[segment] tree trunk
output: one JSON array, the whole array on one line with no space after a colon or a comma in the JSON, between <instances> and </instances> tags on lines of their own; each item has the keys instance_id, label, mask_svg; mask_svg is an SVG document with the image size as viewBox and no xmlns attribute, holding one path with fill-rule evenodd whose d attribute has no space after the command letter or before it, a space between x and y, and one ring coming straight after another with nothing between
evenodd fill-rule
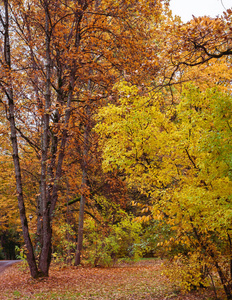
<instances>
[{"instance_id":1,"label":"tree trunk","mask_svg":"<svg viewBox=\"0 0 232 300\"><path fill-rule=\"evenodd\" d=\"M83 195L82 193L80 203L79 217L78 234L77 249L75 259L75 266L79 265L81 262L81 254L83 243L83 233L84 215L84 209L86 201L86 197L84 193ZM82 176L82 188L85 190L87 187L87 175L85 171L83 171Z\"/></svg>"},{"instance_id":2,"label":"tree trunk","mask_svg":"<svg viewBox=\"0 0 232 300\"><path fill-rule=\"evenodd\" d=\"M46 38L45 36L46 50L46 80L45 103L45 110L43 118L42 148L41 167L41 198L43 210L42 221L42 247L40 256L39 261L39 269L43 276L48 276L49 266L50 266L52 250L51 249L51 244L52 232L50 220L50 207L51 203L50 196L50 192L47 185L47 162L48 158L49 138L49 125L50 119L51 97L51 67L50 38L50 26L49 19L50 21L49 10L49 3L46 1L43 2L45 14L45 30Z\"/></svg>"},{"instance_id":3,"label":"tree trunk","mask_svg":"<svg viewBox=\"0 0 232 300\"><path fill-rule=\"evenodd\" d=\"M11 140L13 152L13 158L15 173L17 194L18 204L19 209L22 228L24 240L27 248L27 259L31 273L32 277L36 278L39 274L36 263L32 244L29 233L28 224L26 216L24 201L22 185L22 181L20 163L18 151L18 145L15 120L15 115L14 98L10 71L11 73L11 52L10 48L9 27L8 1L9 0L4 0L5 16L5 23L3 24L4 30L4 50L5 62L9 72L9 79L8 77L9 82L8 86L5 90L5 93L8 100L9 116L10 127L11 133Z\"/></svg>"},{"instance_id":4,"label":"tree trunk","mask_svg":"<svg viewBox=\"0 0 232 300\"><path fill-rule=\"evenodd\" d=\"M232 294L231 283L228 284L228 281L225 276L218 263L219 262L215 262L215 266L217 270L219 276L225 292L227 299L227 300L231 300L232 298Z\"/></svg>"},{"instance_id":5,"label":"tree trunk","mask_svg":"<svg viewBox=\"0 0 232 300\"><path fill-rule=\"evenodd\" d=\"M75 266L79 265L81 262L81 253L83 245L83 235L84 215L84 209L86 201L86 197L88 186L88 179L87 175L88 163L89 141L90 130L89 117L89 108L87 104L86 113L86 122L84 130L84 142L82 170L81 198L80 202L79 219L78 232L77 249L75 259ZM90 90L90 81L88 89Z\"/></svg>"}]
</instances>

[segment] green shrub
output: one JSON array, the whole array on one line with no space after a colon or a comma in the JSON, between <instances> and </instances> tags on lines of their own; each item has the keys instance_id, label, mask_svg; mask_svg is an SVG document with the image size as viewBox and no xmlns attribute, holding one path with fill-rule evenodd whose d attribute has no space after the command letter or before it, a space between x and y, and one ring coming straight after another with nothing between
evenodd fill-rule
<instances>
[{"instance_id":1,"label":"green shrub","mask_svg":"<svg viewBox=\"0 0 232 300\"><path fill-rule=\"evenodd\" d=\"M52 254L54 262L57 263L71 264L74 262L76 246L75 236L76 234L73 228L73 225L68 224L64 224L61 226L56 228L55 233L53 237L53 254Z\"/></svg>"},{"instance_id":2,"label":"green shrub","mask_svg":"<svg viewBox=\"0 0 232 300\"><path fill-rule=\"evenodd\" d=\"M83 262L91 265L92 266L109 266L113 264L116 260L120 258L124 258L137 259L143 255L143 251L141 245L141 239L142 227L140 223L134 222L132 217L126 215L121 221L116 224L108 226L107 229L98 225L94 220L90 219L85 222L84 250L83 258Z\"/></svg>"}]
</instances>

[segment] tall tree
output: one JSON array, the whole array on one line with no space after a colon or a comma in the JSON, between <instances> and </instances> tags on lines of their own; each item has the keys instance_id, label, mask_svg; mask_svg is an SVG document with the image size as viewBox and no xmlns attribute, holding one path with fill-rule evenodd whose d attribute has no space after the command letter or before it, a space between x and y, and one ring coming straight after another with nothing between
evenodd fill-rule
<instances>
[{"instance_id":1,"label":"tall tree","mask_svg":"<svg viewBox=\"0 0 232 300\"><path fill-rule=\"evenodd\" d=\"M145 77L150 61L150 56L155 50L148 49L146 39L156 28L150 26L149 20L158 21L163 9L161 1L100 1L88 1L62 2L58 0L54 2L42 0L25 2L21 1L4 2L4 9L1 14L2 33L4 37L4 52L1 59L2 76L1 87L5 95L4 103L8 99L7 107L11 129L13 151L19 208L24 237L27 248L27 255L32 277L48 276L51 257L52 220L54 217L62 173L66 147L71 135L70 117L74 110L81 110L85 107L85 103L98 103L107 96L114 81L121 76L130 76L134 81ZM18 144L18 140L29 145L36 152L37 158L40 163L40 177L39 188L36 193L38 221L37 228L36 250L40 251L37 266L33 247L28 229L23 192L25 188L22 180ZM89 95L84 91L90 80L94 85L94 92L89 100ZM83 176L86 167L83 163ZM132 69L137 69L133 75Z\"/></svg>"},{"instance_id":2,"label":"tall tree","mask_svg":"<svg viewBox=\"0 0 232 300\"><path fill-rule=\"evenodd\" d=\"M16 126L15 117L15 109L14 100L12 76L11 71L12 67L11 62L11 50L10 45L9 26L10 28L9 19L9 4L7 0L4 3L4 17L6 18L1 17L1 21L4 32L4 59L2 65L4 71L10 73L7 77L7 84L4 89L8 102L8 108L9 118L11 133L11 138L13 153L13 158L15 170L16 183L18 199L18 203L23 233L25 243L27 247L28 251L28 260L32 276L35 277L37 276L37 268L34 255L33 248L29 233L28 227L28 223L26 218L24 201L23 196L23 190L22 183L21 172L18 147Z\"/></svg>"}]
</instances>

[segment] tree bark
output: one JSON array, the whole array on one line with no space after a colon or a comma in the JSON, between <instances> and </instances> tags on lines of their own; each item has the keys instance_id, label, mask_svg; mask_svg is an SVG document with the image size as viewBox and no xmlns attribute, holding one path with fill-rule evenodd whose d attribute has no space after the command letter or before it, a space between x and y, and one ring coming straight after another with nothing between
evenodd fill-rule
<instances>
[{"instance_id":1,"label":"tree bark","mask_svg":"<svg viewBox=\"0 0 232 300\"><path fill-rule=\"evenodd\" d=\"M77 246L77 247L75 259L75 266L79 265L81 262L81 255L83 244L83 238L84 216L84 212L85 204L87 199L88 183L88 177L87 173L88 169L88 159L89 149L90 127L90 109L88 104L86 107L86 117L84 129L83 153L82 170L82 174L81 195L80 203L79 216L78 235ZM88 86L88 90L90 94L91 91L91 82L89 79Z\"/></svg>"},{"instance_id":2,"label":"tree bark","mask_svg":"<svg viewBox=\"0 0 232 300\"><path fill-rule=\"evenodd\" d=\"M24 239L27 249L27 259L31 273L32 277L36 278L39 274L35 259L34 252L32 244L29 233L28 224L26 216L24 201L22 184L22 180L20 164L18 145L17 137L17 133L15 121L15 111L14 98L11 77L11 54L9 32L9 23L8 0L4 0L5 22L3 25L4 29L4 49L5 63L9 73L8 83L9 83L5 91L6 96L8 100L8 109L11 135L11 139L13 154L13 158L15 173L17 194L18 204L23 234Z\"/></svg>"},{"instance_id":3,"label":"tree bark","mask_svg":"<svg viewBox=\"0 0 232 300\"><path fill-rule=\"evenodd\" d=\"M83 160L82 181L81 188L82 192L80 201L79 218L78 232L77 249L75 259L75 266L79 265L81 262L81 253L83 245L83 235L84 215L84 211L86 200L86 193L88 188L87 181L88 183L87 172L87 160L88 152L89 132L89 128L88 124L85 125L84 136L84 143Z\"/></svg>"},{"instance_id":4,"label":"tree bark","mask_svg":"<svg viewBox=\"0 0 232 300\"><path fill-rule=\"evenodd\" d=\"M50 192L47 185L47 162L48 158L49 138L49 129L51 101L51 70L52 62L51 64L50 41L50 24L49 7L49 3L45 0L43 3L45 15L45 28L46 60L46 80L45 103L45 109L43 119L43 126L42 145L41 168L41 198L43 210L42 221L42 247L39 262L39 269L43 276L48 276L49 266L50 266L51 258L52 251L51 246L52 230L50 220L50 207L51 203L50 198Z\"/></svg>"}]
</instances>

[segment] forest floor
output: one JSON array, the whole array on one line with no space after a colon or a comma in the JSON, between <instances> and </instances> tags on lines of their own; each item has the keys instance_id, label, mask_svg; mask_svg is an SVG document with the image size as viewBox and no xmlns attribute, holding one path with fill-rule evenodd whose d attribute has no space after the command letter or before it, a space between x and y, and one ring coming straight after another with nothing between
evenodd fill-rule
<instances>
[{"instance_id":1,"label":"forest floor","mask_svg":"<svg viewBox=\"0 0 232 300\"><path fill-rule=\"evenodd\" d=\"M163 268L161 260L150 259L128 264L120 264L114 267L108 268L62 267L55 265L50 268L50 277L37 280L31 279L28 269L21 263L14 265L10 267L0 274L0 299L8 300L17 299L58 299L65 300L84 299L95 300L99 299L136 300L140 299L179 300L211 300L216 299L212 289L203 289L186 294L182 294L178 287L173 286L166 277L162 275ZM222 296L217 299L224 299Z\"/></svg>"}]
</instances>

